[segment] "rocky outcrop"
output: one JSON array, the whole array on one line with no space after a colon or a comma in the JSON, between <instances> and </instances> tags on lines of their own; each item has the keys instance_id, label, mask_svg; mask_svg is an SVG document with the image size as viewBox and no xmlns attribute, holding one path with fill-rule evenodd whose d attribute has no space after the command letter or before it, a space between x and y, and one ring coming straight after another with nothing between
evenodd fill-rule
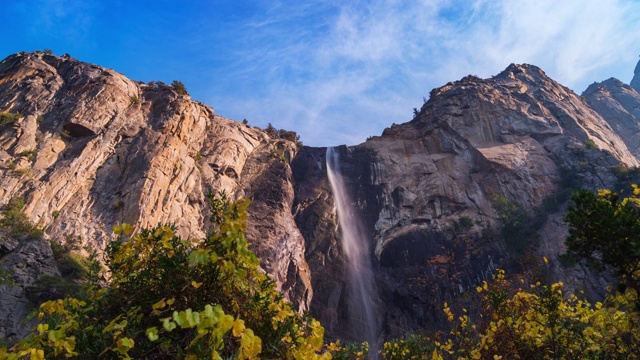
<instances>
[{"instance_id":1,"label":"rocky outcrop","mask_svg":"<svg viewBox=\"0 0 640 360\"><path fill-rule=\"evenodd\" d=\"M289 162L297 152L296 146L289 141L271 138L262 130L215 115L213 109L177 92L173 87L159 82L146 84L133 81L114 71L78 61L67 56L60 57L38 53L19 53L0 62L0 113L22 115L19 119L7 119L0 126L0 204L6 204L14 196L25 196L25 212L32 221L42 227L50 239L63 239L69 235L81 238L82 245L99 250L114 238L109 229L125 221L138 229L162 223L174 223L182 237L204 237L209 226L206 193L224 191L232 198L246 197L252 199L247 236L257 254L263 259L262 266L276 280L278 287L301 311L307 310L312 294L308 268L304 257L305 245L291 214L293 195Z\"/></svg>"},{"instance_id":2,"label":"rocky outcrop","mask_svg":"<svg viewBox=\"0 0 640 360\"><path fill-rule=\"evenodd\" d=\"M582 95L587 101L590 107L600 114L609 124L625 143L636 158L640 158L640 113L640 95L636 89L614 78L611 78L600 83L595 83L589 86ZM640 72L640 67L636 67L636 73Z\"/></svg>"}]
</instances>

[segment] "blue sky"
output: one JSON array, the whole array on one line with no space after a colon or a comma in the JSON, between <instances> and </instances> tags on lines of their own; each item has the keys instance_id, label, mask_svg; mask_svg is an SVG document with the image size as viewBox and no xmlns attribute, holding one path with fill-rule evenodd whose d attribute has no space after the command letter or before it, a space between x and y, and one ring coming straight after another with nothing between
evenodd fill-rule
<instances>
[{"instance_id":1,"label":"blue sky","mask_svg":"<svg viewBox=\"0 0 640 360\"><path fill-rule=\"evenodd\" d=\"M237 120L248 119L250 124L263 127L270 122L276 127L297 131L305 144L315 146L359 143L394 123L410 121L413 107L419 107L432 89L470 74L489 78L513 62L535 64L559 82L580 93L592 82L614 77L629 83L640 54L640 0L530 0L457 0L302 1L184 0L125 1L35 0L1 0L0 21L3 25L0 58L18 52L49 48L58 56L68 52L72 57L116 70L135 80L183 81L193 98L212 106L218 114Z\"/></svg>"}]
</instances>

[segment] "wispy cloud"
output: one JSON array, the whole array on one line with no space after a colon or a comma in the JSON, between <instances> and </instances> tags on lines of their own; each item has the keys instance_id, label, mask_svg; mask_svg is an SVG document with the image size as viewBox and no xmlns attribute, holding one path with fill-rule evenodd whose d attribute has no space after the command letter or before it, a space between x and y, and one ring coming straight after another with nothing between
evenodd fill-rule
<instances>
[{"instance_id":1,"label":"wispy cloud","mask_svg":"<svg viewBox=\"0 0 640 360\"><path fill-rule=\"evenodd\" d=\"M262 125L270 121L277 126L296 129L306 142L313 145L354 144L365 140L366 136L379 134L385 126L410 120L412 108L421 106L421 98L433 88L471 73L485 77L495 74L512 62L536 64L560 82L581 92L588 82L602 79L601 71L609 71L611 76L624 75L614 71L616 65L625 64L630 74L640 49L640 33L629 30L639 28L640 3L628 1L595 1L565 2L542 0L534 2L482 0L462 5L454 1L403 2L390 0L336 3L326 11L322 24L312 23L311 29L290 27L298 20L312 15L315 4L297 10L294 17L288 15L287 8L279 4L275 18L265 18L253 24L264 32L265 43L249 57L253 67L240 66L250 76L263 76L260 98L247 99L229 98L224 100L230 113L241 113Z\"/></svg>"},{"instance_id":2,"label":"wispy cloud","mask_svg":"<svg viewBox=\"0 0 640 360\"><path fill-rule=\"evenodd\" d=\"M420 107L431 89L470 74L488 77L501 71L511 62L536 64L556 80L579 92L593 81L600 81L613 76L629 82L640 48L640 2L636 0L531 1L517 0L353 0L313 0L298 2L275 0L195 2L155 1L153 7L143 2L62 0L26 0L0 3L0 16L17 34L6 39L0 48L27 50L46 47L125 72L129 76L146 80L183 80L196 98L212 105L222 115L264 127L269 121L276 126L297 131L305 143L312 145L354 144L365 140L367 136L380 134L385 127L410 120L413 107Z\"/></svg>"},{"instance_id":3,"label":"wispy cloud","mask_svg":"<svg viewBox=\"0 0 640 360\"><path fill-rule=\"evenodd\" d=\"M84 43L88 41L88 37L91 33L89 30L94 20L97 3L75 0L36 0L26 2L25 11L32 15L31 28L31 33L40 35L45 34L53 38L66 38L69 42Z\"/></svg>"}]
</instances>

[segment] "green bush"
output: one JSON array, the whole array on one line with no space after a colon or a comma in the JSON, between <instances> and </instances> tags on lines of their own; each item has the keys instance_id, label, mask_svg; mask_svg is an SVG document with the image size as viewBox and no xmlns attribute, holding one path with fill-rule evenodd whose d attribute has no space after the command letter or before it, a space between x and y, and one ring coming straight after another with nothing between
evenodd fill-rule
<instances>
[{"instance_id":1,"label":"green bush","mask_svg":"<svg viewBox=\"0 0 640 360\"><path fill-rule=\"evenodd\" d=\"M369 346L367 342L359 343L347 343L343 345L338 341L334 344L329 345L333 351L332 356L332 360L363 360L369 358L370 351Z\"/></svg>"},{"instance_id":2,"label":"green bush","mask_svg":"<svg viewBox=\"0 0 640 360\"><path fill-rule=\"evenodd\" d=\"M37 149L33 148L35 149L27 150L26 150L18 154L19 156L23 156L27 158L30 161L32 161L36 158L37 154Z\"/></svg>"},{"instance_id":3,"label":"green bush","mask_svg":"<svg viewBox=\"0 0 640 360\"><path fill-rule=\"evenodd\" d=\"M263 131L265 131L269 137L278 139L284 139L295 143L298 149L300 149L303 147L303 143L300 141L300 137L295 131L291 131L282 129L278 129L274 127L270 122L267 126Z\"/></svg>"},{"instance_id":4,"label":"green bush","mask_svg":"<svg viewBox=\"0 0 640 360\"><path fill-rule=\"evenodd\" d=\"M172 85L173 89L180 95L187 95L188 93L183 83L177 80L173 80Z\"/></svg>"},{"instance_id":5,"label":"green bush","mask_svg":"<svg viewBox=\"0 0 640 360\"><path fill-rule=\"evenodd\" d=\"M15 281L13 279L13 274L9 271L1 270L0 268L0 285L14 285L15 283Z\"/></svg>"},{"instance_id":6,"label":"green bush","mask_svg":"<svg viewBox=\"0 0 640 360\"><path fill-rule=\"evenodd\" d=\"M16 121L22 117L20 114L14 113L0 113L0 125L7 125Z\"/></svg>"},{"instance_id":7,"label":"green bush","mask_svg":"<svg viewBox=\"0 0 640 360\"><path fill-rule=\"evenodd\" d=\"M402 360L406 359L427 360L432 360L432 354L436 347L432 344L431 344L429 339L423 335L417 334L407 334L404 338L391 340L391 341L384 343L381 353L385 360Z\"/></svg>"},{"instance_id":8,"label":"green bush","mask_svg":"<svg viewBox=\"0 0 640 360\"><path fill-rule=\"evenodd\" d=\"M456 315L445 302L443 310L451 326L450 332L439 331L430 338L417 335L385 343L382 352L385 359L438 359L443 360L472 359L524 359L528 360L547 359L567 360L572 359L639 359L640 334L637 330L640 315L634 305L638 298L635 292L609 294L604 301L593 304L572 294L563 293L563 283L548 285L532 283L523 278L515 282L508 280L503 271L499 270L490 283L486 282L476 288L483 300L479 314L470 314L465 310Z\"/></svg>"},{"instance_id":9,"label":"green bush","mask_svg":"<svg viewBox=\"0 0 640 360\"><path fill-rule=\"evenodd\" d=\"M7 204L1 210L3 217L0 221L0 228L10 231L15 237L24 237L28 239L38 239L43 237L43 230L33 224L29 218L22 211L25 205L24 198L20 197L15 197Z\"/></svg>"},{"instance_id":10,"label":"green bush","mask_svg":"<svg viewBox=\"0 0 640 360\"><path fill-rule=\"evenodd\" d=\"M80 248L80 237L66 236L64 243L56 241L50 241L51 248L55 259L57 263L62 276L69 279L86 280L91 272L92 261L79 252Z\"/></svg>"},{"instance_id":11,"label":"green bush","mask_svg":"<svg viewBox=\"0 0 640 360\"><path fill-rule=\"evenodd\" d=\"M463 233L467 231L472 228L473 224L474 224L473 219L467 216L461 216L460 219L454 222L454 229L456 233Z\"/></svg>"},{"instance_id":12,"label":"green bush","mask_svg":"<svg viewBox=\"0 0 640 360\"><path fill-rule=\"evenodd\" d=\"M25 168L16 169L14 170L15 174L19 177L29 176L31 173L31 168L27 167L23 167Z\"/></svg>"},{"instance_id":13,"label":"green bush","mask_svg":"<svg viewBox=\"0 0 640 360\"><path fill-rule=\"evenodd\" d=\"M529 213L525 208L520 205L510 201L505 197L497 194L492 197L494 207L501 221L502 226L501 231L502 238L504 239L507 250L510 254L517 256L523 256L526 250L533 246L536 246L538 241L537 234L537 230L543 225L546 220L546 213L538 209L534 209L533 213Z\"/></svg>"},{"instance_id":14,"label":"green bush","mask_svg":"<svg viewBox=\"0 0 640 360\"><path fill-rule=\"evenodd\" d=\"M587 149L591 150L592 149L597 149L598 147L596 143L592 140L590 139L588 139L584 141L584 143Z\"/></svg>"}]
</instances>

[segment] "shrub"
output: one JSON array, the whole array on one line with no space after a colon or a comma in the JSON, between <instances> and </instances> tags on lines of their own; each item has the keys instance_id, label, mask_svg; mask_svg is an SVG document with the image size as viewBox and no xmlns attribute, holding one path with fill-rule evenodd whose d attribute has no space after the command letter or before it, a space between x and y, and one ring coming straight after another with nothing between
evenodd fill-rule
<instances>
[{"instance_id":1,"label":"shrub","mask_svg":"<svg viewBox=\"0 0 640 360\"><path fill-rule=\"evenodd\" d=\"M14 113L0 113L0 125L7 125L12 123L16 121L22 117L20 114Z\"/></svg>"},{"instance_id":2,"label":"shrub","mask_svg":"<svg viewBox=\"0 0 640 360\"><path fill-rule=\"evenodd\" d=\"M62 136L60 137L66 140L72 140L73 138L73 137L72 133L68 130L64 129L66 130L61 131L60 135Z\"/></svg>"},{"instance_id":3,"label":"shrub","mask_svg":"<svg viewBox=\"0 0 640 360\"><path fill-rule=\"evenodd\" d=\"M594 149L598 149L598 147L596 143L592 140L590 139L588 139L584 141L584 143L587 149L591 150Z\"/></svg>"},{"instance_id":4,"label":"shrub","mask_svg":"<svg viewBox=\"0 0 640 360\"><path fill-rule=\"evenodd\" d=\"M415 334L409 334L401 339L395 339L385 343L381 352L385 360L402 360L407 359L432 360L432 354L436 347L428 342L431 340L423 335Z\"/></svg>"},{"instance_id":5,"label":"shrub","mask_svg":"<svg viewBox=\"0 0 640 360\"><path fill-rule=\"evenodd\" d=\"M59 210L55 210L52 212L52 216L55 218L57 218L59 216L60 212Z\"/></svg>"},{"instance_id":6,"label":"shrub","mask_svg":"<svg viewBox=\"0 0 640 360\"><path fill-rule=\"evenodd\" d=\"M115 199L113 203L113 206L115 209L119 209L123 207L124 206L124 202L120 199Z\"/></svg>"},{"instance_id":7,"label":"shrub","mask_svg":"<svg viewBox=\"0 0 640 360\"><path fill-rule=\"evenodd\" d=\"M270 138L275 138L284 139L295 143L298 149L300 149L303 147L303 143L300 141L300 137L295 131L291 131L282 129L278 129L274 127L270 122L264 130Z\"/></svg>"},{"instance_id":8,"label":"shrub","mask_svg":"<svg viewBox=\"0 0 640 360\"><path fill-rule=\"evenodd\" d=\"M131 104L136 105L137 105L141 102L140 101L137 95L134 95L130 97Z\"/></svg>"},{"instance_id":9,"label":"shrub","mask_svg":"<svg viewBox=\"0 0 640 360\"><path fill-rule=\"evenodd\" d=\"M468 231L473 225L474 224L473 219L467 216L462 216L458 220L454 222L454 230L458 233L462 233Z\"/></svg>"},{"instance_id":10,"label":"shrub","mask_svg":"<svg viewBox=\"0 0 640 360\"><path fill-rule=\"evenodd\" d=\"M13 279L13 274L9 271L7 271L0 269L0 285L14 285L15 283L15 281Z\"/></svg>"},{"instance_id":11,"label":"shrub","mask_svg":"<svg viewBox=\"0 0 640 360\"><path fill-rule=\"evenodd\" d=\"M16 175L17 175L20 177L29 176L31 173L31 169L27 167L23 168L22 168L14 170Z\"/></svg>"},{"instance_id":12,"label":"shrub","mask_svg":"<svg viewBox=\"0 0 640 360\"><path fill-rule=\"evenodd\" d=\"M35 158L37 154L37 149L32 149L30 150L26 150L18 154L19 156L23 156L27 158L29 161L33 161Z\"/></svg>"},{"instance_id":13,"label":"shrub","mask_svg":"<svg viewBox=\"0 0 640 360\"><path fill-rule=\"evenodd\" d=\"M606 190L601 190L596 193L585 189L579 190L574 194L564 220L569 224L569 235L565 242L567 249L567 255L575 260L587 260L588 264L598 270L609 268L615 271L620 278L622 286L632 287L636 292L640 292L640 281L638 271L640 267L640 243L637 238L640 231L640 188L633 184L633 192L630 197L624 198L617 193Z\"/></svg>"},{"instance_id":14,"label":"shrub","mask_svg":"<svg viewBox=\"0 0 640 360\"><path fill-rule=\"evenodd\" d=\"M551 285L529 284L525 279L521 279L519 288L507 280L503 271L499 270L491 284L484 282L477 289L482 297L482 305L480 315L471 317L464 309L457 317L445 302L443 310L453 328L448 332L439 332L431 339L419 336L407 344L405 340L394 340L384 344L383 353L386 359L601 359L639 359L638 347L640 343L640 334L637 330L640 314L633 308L638 295L633 291L622 294L609 294L604 302L592 304L572 294L563 294L563 283L556 283Z\"/></svg>"},{"instance_id":15,"label":"shrub","mask_svg":"<svg viewBox=\"0 0 640 360\"><path fill-rule=\"evenodd\" d=\"M270 153L270 157L275 159L279 159L284 162L287 163L288 163L288 159L285 157L284 150L279 148L275 145L271 147Z\"/></svg>"},{"instance_id":16,"label":"shrub","mask_svg":"<svg viewBox=\"0 0 640 360\"><path fill-rule=\"evenodd\" d=\"M79 253L80 247L80 237L66 236L64 244L57 241L50 241L51 248L55 259L58 264L61 275L66 278L83 280L87 278L91 272L91 261L86 257Z\"/></svg>"},{"instance_id":17,"label":"shrub","mask_svg":"<svg viewBox=\"0 0 640 360\"><path fill-rule=\"evenodd\" d=\"M0 349L0 358L16 354L20 356L32 354L40 358L54 359L78 356L84 358L218 359L223 358L253 359L258 357L270 359L330 359L330 352L322 353L324 330L317 321L297 313L275 288L275 282L261 271L257 257L249 248L244 236L249 201L243 200L233 203L212 196L211 206L213 229L204 240L186 240L176 236L174 226L160 225L131 236L132 227L126 224L113 228L118 238L106 247L105 260L110 276L107 286L101 286L99 280L91 280L78 297L45 302L40 307L38 318L40 322L30 335L10 349Z\"/></svg>"},{"instance_id":18,"label":"shrub","mask_svg":"<svg viewBox=\"0 0 640 360\"><path fill-rule=\"evenodd\" d=\"M173 80L172 85L173 89L180 95L188 95L188 93L183 83L177 80Z\"/></svg>"},{"instance_id":19,"label":"shrub","mask_svg":"<svg viewBox=\"0 0 640 360\"><path fill-rule=\"evenodd\" d=\"M543 225L546 220L546 214L539 209L535 209L533 213L529 213L520 205L510 201L505 197L497 194L492 197L494 207L502 223L501 234L505 242L506 247L510 254L517 256L522 256L529 247L535 246L538 240L537 235L537 230Z\"/></svg>"},{"instance_id":20,"label":"shrub","mask_svg":"<svg viewBox=\"0 0 640 360\"><path fill-rule=\"evenodd\" d=\"M11 232L15 236L20 237L24 237L28 239L40 239L44 234L42 230L32 223L30 219L22 211L25 205L24 198L20 197L14 197L11 201L2 208L2 213L3 217L0 221L0 227Z\"/></svg>"},{"instance_id":21,"label":"shrub","mask_svg":"<svg viewBox=\"0 0 640 360\"><path fill-rule=\"evenodd\" d=\"M367 342L359 343L349 343L342 345L339 340L329 345L329 349L332 350L332 359L337 360L362 360L369 359L370 351L369 346Z\"/></svg>"},{"instance_id":22,"label":"shrub","mask_svg":"<svg viewBox=\"0 0 640 360\"><path fill-rule=\"evenodd\" d=\"M39 125L44 121L44 117L40 115L38 115L36 119L37 124Z\"/></svg>"}]
</instances>

